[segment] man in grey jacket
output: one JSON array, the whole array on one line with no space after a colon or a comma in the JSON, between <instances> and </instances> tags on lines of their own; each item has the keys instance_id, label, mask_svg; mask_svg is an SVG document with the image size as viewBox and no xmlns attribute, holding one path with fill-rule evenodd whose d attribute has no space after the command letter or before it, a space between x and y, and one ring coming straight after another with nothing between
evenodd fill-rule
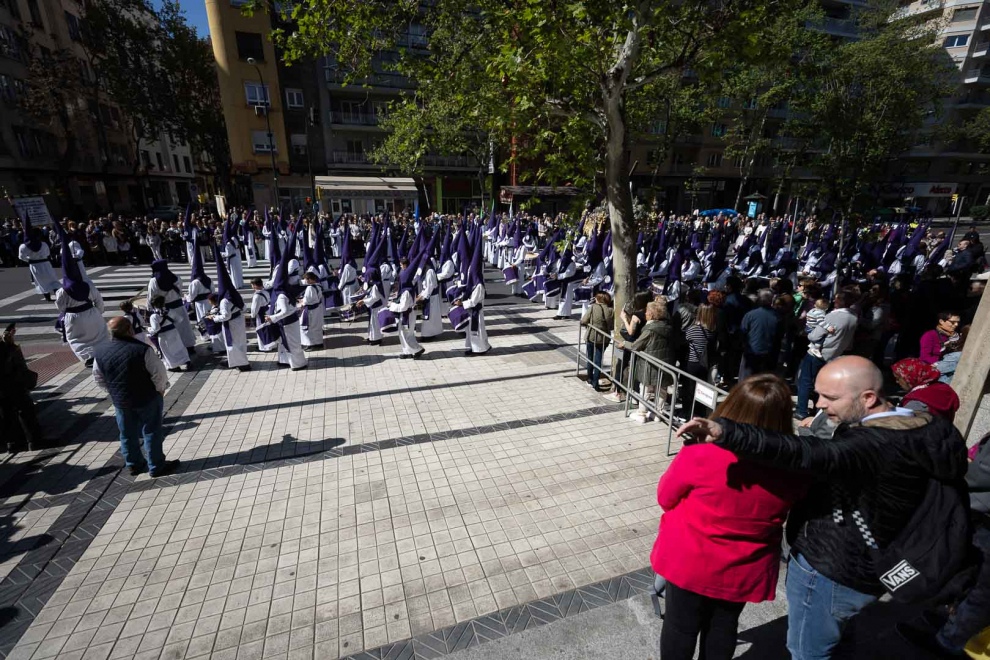
<instances>
[{"instance_id":1,"label":"man in grey jacket","mask_svg":"<svg viewBox=\"0 0 990 660\"><path fill-rule=\"evenodd\" d=\"M850 302L845 292L840 292L835 295L833 310L826 315L823 323L811 331L808 338L811 345L801 364L797 387L797 401L795 417L802 420L808 416L808 402L813 392L818 372L829 362L843 355L853 342L858 318L849 308ZM813 353L820 342L821 357Z\"/></svg>"}]
</instances>

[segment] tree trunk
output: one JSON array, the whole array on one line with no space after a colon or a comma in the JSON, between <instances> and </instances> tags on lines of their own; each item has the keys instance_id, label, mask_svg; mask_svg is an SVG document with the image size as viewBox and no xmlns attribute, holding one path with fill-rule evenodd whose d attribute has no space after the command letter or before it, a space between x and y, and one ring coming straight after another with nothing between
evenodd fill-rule
<instances>
[{"instance_id":1,"label":"tree trunk","mask_svg":"<svg viewBox=\"0 0 990 660\"><path fill-rule=\"evenodd\" d=\"M620 310L625 303L635 295L637 282L636 261L636 230L633 213L629 171L630 154L627 145L626 117L622 96L617 92L606 98L606 140L605 167L606 193L612 234L613 260L613 275L615 286L615 309ZM621 317L616 313L615 318L616 333L621 327Z\"/></svg>"}]
</instances>

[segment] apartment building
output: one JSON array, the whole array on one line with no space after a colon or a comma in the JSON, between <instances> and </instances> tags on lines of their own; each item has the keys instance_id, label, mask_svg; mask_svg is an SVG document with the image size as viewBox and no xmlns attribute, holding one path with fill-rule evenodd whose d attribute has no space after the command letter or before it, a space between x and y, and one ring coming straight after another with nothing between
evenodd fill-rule
<instances>
[{"instance_id":1,"label":"apartment building","mask_svg":"<svg viewBox=\"0 0 990 660\"><path fill-rule=\"evenodd\" d=\"M97 85L83 46L79 4L73 0L0 0L0 192L11 196L44 195L54 214L82 217L87 213L113 211L124 212L139 211L154 205L179 203L195 189L193 163L186 164L190 154L186 145L175 145L165 139L135 146L119 107ZM25 111L23 103L27 95L32 60L60 59L60 75L71 75L82 92L67 109L65 123L56 120L40 121ZM13 213L0 194L0 216Z\"/></svg>"}]
</instances>

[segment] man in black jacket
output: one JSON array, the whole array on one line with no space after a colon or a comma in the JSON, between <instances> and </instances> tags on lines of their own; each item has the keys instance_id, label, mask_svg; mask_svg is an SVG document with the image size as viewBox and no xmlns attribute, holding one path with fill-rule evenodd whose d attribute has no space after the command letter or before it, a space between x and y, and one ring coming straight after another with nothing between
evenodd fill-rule
<instances>
[{"instance_id":1,"label":"man in black jacket","mask_svg":"<svg viewBox=\"0 0 990 660\"><path fill-rule=\"evenodd\" d=\"M787 646L794 660L814 660L831 657L849 620L884 592L862 529L864 522L879 548L886 547L900 532L921 503L931 477L946 481L963 478L967 464L965 443L956 429L947 421L893 406L882 397L882 375L874 364L863 357L847 356L832 361L820 370L814 386L819 395L817 405L837 427L830 441L775 433L723 419L695 419L680 427L678 434L691 434L696 440L712 442L745 458L767 461L776 466L805 471L818 477L805 497L790 513L786 532L792 549L787 575L788 621Z\"/></svg>"},{"instance_id":2,"label":"man in black jacket","mask_svg":"<svg viewBox=\"0 0 990 660\"><path fill-rule=\"evenodd\" d=\"M178 460L166 461L163 449L163 435L164 392L168 385L166 368L149 344L135 339L129 318L122 316L111 319L107 324L113 340L98 347L94 357L93 376L98 386L108 391L116 409L116 417L120 434L121 452L132 476L147 471L155 478L174 472L179 464ZM142 443L147 457L142 455Z\"/></svg>"}]
</instances>

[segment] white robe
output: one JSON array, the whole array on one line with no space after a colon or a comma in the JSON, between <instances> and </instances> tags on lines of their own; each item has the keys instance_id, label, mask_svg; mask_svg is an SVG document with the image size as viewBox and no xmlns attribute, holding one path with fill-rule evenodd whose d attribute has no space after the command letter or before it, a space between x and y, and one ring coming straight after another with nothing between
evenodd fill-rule
<instances>
[{"instance_id":1,"label":"white robe","mask_svg":"<svg viewBox=\"0 0 990 660\"><path fill-rule=\"evenodd\" d=\"M241 289L245 287L241 257L238 249L232 241L225 244L224 257L234 288Z\"/></svg>"},{"instance_id":2,"label":"white robe","mask_svg":"<svg viewBox=\"0 0 990 660\"><path fill-rule=\"evenodd\" d=\"M398 316L398 332L402 350L400 351L405 355L413 355L423 350L417 340L414 332L416 321L415 299L409 290L406 290L401 293L398 302L389 304L388 309ZM409 315L408 326L403 324L401 314L409 310Z\"/></svg>"},{"instance_id":3,"label":"white robe","mask_svg":"<svg viewBox=\"0 0 990 660\"><path fill-rule=\"evenodd\" d=\"M581 280L575 280L568 283L565 288L561 288L562 294L558 306L557 315L568 317L571 315L573 302L574 292L577 287L582 285ZM563 273L558 275L558 279L563 280L574 276L577 271L577 264L572 260Z\"/></svg>"},{"instance_id":4,"label":"white robe","mask_svg":"<svg viewBox=\"0 0 990 660\"><path fill-rule=\"evenodd\" d=\"M485 353L491 348L486 331L483 308L478 314L478 330L476 331L471 329L471 324L469 323L465 332L465 349L474 353L480 354ZM469 298L462 299L462 306L469 311L473 308L482 305L485 298L485 287L481 284L476 285Z\"/></svg>"},{"instance_id":5,"label":"white robe","mask_svg":"<svg viewBox=\"0 0 990 660\"><path fill-rule=\"evenodd\" d=\"M262 230L262 235L264 240L265 250L265 259L270 262L272 262L272 252L271 247L272 245L270 240L268 240L272 233L271 231L263 227Z\"/></svg>"},{"instance_id":6,"label":"white robe","mask_svg":"<svg viewBox=\"0 0 990 660\"><path fill-rule=\"evenodd\" d=\"M214 321L220 323L226 322L231 335L231 343L227 342L226 333L221 333L227 358L228 367L231 368L249 365L247 354L247 340L245 318L243 313L239 314L236 318L232 318L236 312L241 312L232 302L225 298L220 301L219 313L214 315Z\"/></svg>"},{"instance_id":7,"label":"white robe","mask_svg":"<svg viewBox=\"0 0 990 660\"><path fill-rule=\"evenodd\" d=\"M424 318L420 327L420 334L422 338L428 338L440 335L443 331L443 312L437 276L435 271L432 267L427 269L421 278L419 296L424 299L429 299L430 309L430 315L429 319Z\"/></svg>"},{"instance_id":8,"label":"white robe","mask_svg":"<svg viewBox=\"0 0 990 660\"><path fill-rule=\"evenodd\" d=\"M215 353L225 353L224 339L220 327L218 323L216 327L217 330L216 334L206 334L210 342L210 350ZM207 315L212 318L220 315L219 307L215 307L211 306Z\"/></svg>"},{"instance_id":9,"label":"white robe","mask_svg":"<svg viewBox=\"0 0 990 660\"><path fill-rule=\"evenodd\" d=\"M383 337L378 317L378 313L384 308L384 303L387 299L382 294L377 283L375 283L368 288L368 292L363 301L369 312L368 340L373 342L380 341Z\"/></svg>"},{"instance_id":10,"label":"white robe","mask_svg":"<svg viewBox=\"0 0 990 660\"><path fill-rule=\"evenodd\" d=\"M345 264L341 267L339 288L342 294L343 300L343 304L347 305L351 304L351 300L360 290L360 286L357 280L357 272L355 267L349 264Z\"/></svg>"},{"instance_id":11,"label":"white robe","mask_svg":"<svg viewBox=\"0 0 990 660\"><path fill-rule=\"evenodd\" d=\"M246 234L245 250L248 269L257 266L257 256L255 240L255 236L253 231L247 231Z\"/></svg>"},{"instance_id":12,"label":"white robe","mask_svg":"<svg viewBox=\"0 0 990 660\"><path fill-rule=\"evenodd\" d=\"M85 252L79 243L73 240L69 242L70 251L76 263L81 276L88 282L92 283L92 280L88 276L84 262Z\"/></svg>"},{"instance_id":13,"label":"white robe","mask_svg":"<svg viewBox=\"0 0 990 660\"><path fill-rule=\"evenodd\" d=\"M55 303L59 312L65 314L63 319L66 339L71 349L78 359L83 362L93 357L97 348L104 343L110 341L106 323L102 316L104 309L104 302L99 292L94 285L90 285L88 300L77 300L71 297L65 289L60 289L56 292ZM78 307L92 301L93 307L78 313L67 312L67 308Z\"/></svg>"},{"instance_id":14,"label":"white robe","mask_svg":"<svg viewBox=\"0 0 990 660\"><path fill-rule=\"evenodd\" d=\"M382 281L382 292L384 299L388 300L394 280L394 272L392 266L387 263L382 263L379 269Z\"/></svg>"},{"instance_id":15,"label":"white robe","mask_svg":"<svg viewBox=\"0 0 990 660\"><path fill-rule=\"evenodd\" d=\"M193 306L195 310L198 323L202 322L209 313L212 307L207 297L212 291L212 285L208 288L199 279L192 279L188 286L187 299ZM195 299L202 298L199 300Z\"/></svg>"},{"instance_id":16,"label":"white robe","mask_svg":"<svg viewBox=\"0 0 990 660\"><path fill-rule=\"evenodd\" d=\"M341 232L339 228L334 228L330 230L331 249L333 257L338 258L340 257L342 241L341 238Z\"/></svg>"},{"instance_id":17,"label":"white robe","mask_svg":"<svg viewBox=\"0 0 990 660\"><path fill-rule=\"evenodd\" d=\"M161 252L162 239L159 234L146 234L146 241L152 253L154 260L158 260L163 258L162 251Z\"/></svg>"},{"instance_id":18,"label":"white robe","mask_svg":"<svg viewBox=\"0 0 990 660\"><path fill-rule=\"evenodd\" d=\"M264 315L270 311L270 292L263 290L259 291L255 291L252 299L251 316L254 320L254 326L256 329L260 326L265 324ZM267 344L263 343L259 335L257 339L259 352L270 352L276 349L278 342Z\"/></svg>"},{"instance_id":19,"label":"white robe","mask_svg":"<svg viewBox=\"0 0 990 660\"><path fill-rule=\"evenodd\" d=\"M168 291L164 291L159 287L156 279L152 277L149 281L148 288L148 299L149 303L159 296L164 297L168 314L174 323L179 334L186 348L193 348L196 344L196 338L186 310L182 302L182 297L180 293L182 286L181 278L177 277L175 287Z\"/></svg>"},{"instance_id":20,"label":"white robe","mask_svg":"<svg viewBox=\"0 0 990 660\"><path fill-rule=\"evenodd\" d=\"M173 315L185 314L185 309L169 310L166 315L159 311L153 311L149 321L149 335L157 339L163 361L168 369L176 369L182 365L189 363L190 359L186 347L174 321ZM169 324L174 325L171 330L162 331L162 327Z\"/></svg>"},{"instance_id":21,"label":"white robe","mask_svg":"<svg viewBox=\"0 0 990 660\"><path fill-rule=\"evenodd\" d=\"M319 285L306 285L302 302L308 308L307 325L302 325L303 310L300 311L301 342L303 346L323 346L324 342L323 327L325 305L322 290Z\"/></svg>"},{"instance_id":22,"label":"white robe","mask_svg":"<svg viewBox=\"0 0 990 660\"><path fill-rule=\"evenodd\" d=\"M299 369L307 366L307 359L302 349L300 338L300 324L298 320L283 326L285 337L285 343L280 339L278 343L278 364L287 364L293 369ZM275 312L269 314L273 322L277 322L297 312L296 308L284 293L279 293L276 298L275 305Z\"/></svg>"},{"instance_id":23,"label":"white robe","mask_svg":"<svg viewBox=\"0 0 990 660\"><path fill-rule=\"evenodd\" d=\"M36 292L43 295L53 293L60 288L61 284L49 260L50 256L50 250L48 245L42 242L38 251L31 250L26 244L20 245L18 255L20 260L29 264L29 270L32 277Z\"/></svg>"},{"instance_id":24,"label":"white robe","mask_svg":"<svg viewBox=\"0 0 990 660\"><path fill-rule=\"evenodd\" d=\"M515 251L508 265L517 267L517 281L510 286L510 293L514 295L518 295L522 294L522 287L526 281L525 272L525 262L526 248L520 245Z\"/></svg>"},{"instance_id":25,"label":"white robe","mask_svg":"<svg viewBox=\"0 0 990 660\"><path fill-rule=\"evenodd\" d=\"M440 288L441 300L443 311L443 316L447 316L449 311L450 305L446 295L446 289L455 283L457 274L455 265L453 259L449 259L442 265L440 273L438 273L438 283Z\"/></svg>"}]
</instances>

